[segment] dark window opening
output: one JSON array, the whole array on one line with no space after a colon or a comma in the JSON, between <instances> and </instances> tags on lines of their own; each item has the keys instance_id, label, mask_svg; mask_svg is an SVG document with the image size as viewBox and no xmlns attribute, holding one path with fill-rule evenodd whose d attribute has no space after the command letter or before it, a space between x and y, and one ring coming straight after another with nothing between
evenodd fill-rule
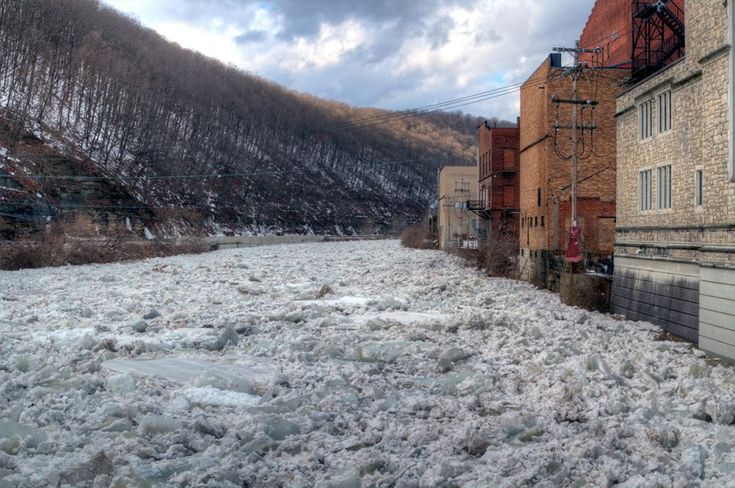
<instances>
[{"instance_id":1,"label":"dark window opening","mask_svg":"<svg viewBox=\"0 0 735 488\"><path fill-rule=\"evenodd\" d=\"M537 191L537 206L540 207L541 205L541 188L538 188Z\"/></svg>"}]
</instances>

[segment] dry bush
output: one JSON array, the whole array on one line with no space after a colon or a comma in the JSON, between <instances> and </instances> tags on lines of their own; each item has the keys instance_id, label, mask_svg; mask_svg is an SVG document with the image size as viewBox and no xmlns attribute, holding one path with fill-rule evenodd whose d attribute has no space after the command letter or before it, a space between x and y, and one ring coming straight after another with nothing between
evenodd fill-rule
<instances>
[{"instance_id":1,"label":"dry bush","mask_svg":"<svg viewBox=\"0 0 735 488\"><path fill-rule=\"evenodd\" d=\"M180 254L194 254L209 251L208 247L195 240L175 242L143 240L119 226L108 228L108 233L102 234L90 216L77 216L61 220L48 225L42 230L21 239L3 242L0 258L0 269L13 270L39 267L103 263L168 256Z\"/></svg>"},{"instance_id":2,"label":"dry bush","mask_svg":"<svg viewBox=\"0 0 735 488\"><path fill-rule=\"evenodd\" d=\"M517 235L512 231L502 230L493 234L491 238L485 240L481 243L478 255L479 265L491 276L511 278L518 278L519 274L518 261L518 257L519 247Z\"/></svg>"},{"instance_id":3,"label":"dry bush","mask_svg":"<svg viewBox=\"0 0 735 488\"><path fill-rule=\"evenodd\" d=\"M404 247L418 249L438 249L438 239L429 231L429 225L427 221L422 221L405 228L401 234L401 243Z\"/></svg>"}]
</instances>

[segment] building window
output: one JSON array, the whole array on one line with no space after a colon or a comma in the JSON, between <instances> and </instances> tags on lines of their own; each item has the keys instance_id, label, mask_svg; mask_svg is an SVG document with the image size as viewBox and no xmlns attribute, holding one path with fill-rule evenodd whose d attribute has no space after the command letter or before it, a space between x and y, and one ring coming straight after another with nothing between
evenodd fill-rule
<instances>
[{"instance_id":1,"label":"building window","mask_svg":"<svg viewBox=\"0 0 735 488\"><path fill-rule=\"evenodd\" d=\"M652 137L653 133L653 102L650 100L639 104L639 136L641 140Z\"/></svg>"},{"instance_id":2,"label":"building window","mask_svg":"<svg viewBox=\"0 0 735 488\"><path fill-rule=\"evenodd\" d=\"M535 217L534 220L534 227L538 227L538 217Z\"/></svg>"},{"instance_id":3,"label":"building window","mask_svg":"<svg viewBox=\"0 0 735 488\"><path fill-rule=\"evenodd\" d=\"M541 226L544 227L545 225L545 217L543 216L541 216Z\"/></svg>"},{"instance_id":4,"label":"building window","mask_svg":"<svg viewBox=\"0 0 735 488\"><path fill-rule=\"evenodd\" d=\"M671 165L657 167L657 209L670 209L672 206L672 190L671 169Z\"/></svg>"},{"instance_id":5,"label":"building window","mask_svg":"<svg viewBox=\"0 0 735 488\"><path fill-rule=\"evenodd\" d=\"M541 188L538 188L537 191L537 206L540 207L541 205Z\"/></svg>"},{"instance_id":6,"label":"building window","mask_svg":"<svg viewBox=\"0 0 735 488\"><path fill-rule=\"evenodd\" d=\"M658 133L663 133L669 131L672 127L672 94L671 90L667 90L661 93L657 96Z\"/></svg>"},{"instance_id":7,"label":"building window","mask_svg":"<svg viewBox=\"0 0 735 488\"><path fill-rule=\"evenodd\" d=\"M646 211L651 210L652 204L652 170L648 169L639 172L639 211Z\"/></svg>"},{"instance_id":8,"label":"building window","mask_svg":"<svg viewBox=\"0 0 735 488\"><path fill-rule=\"evenodd\" d=\"M695 206L700 208L703 204L703 169L699 169L695 171Z\"/></svg>"}]
</instances>

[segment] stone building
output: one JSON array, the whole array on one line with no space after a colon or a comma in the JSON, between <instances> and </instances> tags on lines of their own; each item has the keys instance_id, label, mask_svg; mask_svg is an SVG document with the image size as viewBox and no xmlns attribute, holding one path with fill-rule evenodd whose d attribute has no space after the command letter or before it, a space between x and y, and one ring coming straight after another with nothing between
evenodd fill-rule
<instances>
[{"instance_id":1,"label":"stone building","mask_svg":"<svg viewBox=\"0 0 735 488\"><path fill-rule=\"evenodd\" d=\"M481 238L491 239L495 236L507 232L517 236L518 231L519 187L518 173L519 161L519 129L491 127L486 122L478 127L478 170L479 200L471 202L470 209L480 217L480 230Z\"/></svg>"},{"instance_id":2,"label":"stone building","mask_svg":"<svg viewBox=\"0 0 735 488\"><path fill-rule=\"evenodd\" d=\"M671 332L697 342L702 349L735 360L735 175L733 125L733 97L734 69L732 44L735 13L735 2L718 0L687 1L684 11L686 22L686 53L676 61L628 88L617 100L618 198L613 297L613 311L634 319L651 321Z\"/></svg>"},{"instance_id":3,"label":"stone building","mask_svg":"<svg viewBox=\"0 0 735 488\"><path fill-rule=\"evenodd\" d=\"M444 250L452 249L463 246L473 246L477 241L477 229L479 225L479 217L468 210L468 201L477 200L477 166L446 166L440 171L438 185L438 231L440 248Z\"/></svg>"}]
</instances>

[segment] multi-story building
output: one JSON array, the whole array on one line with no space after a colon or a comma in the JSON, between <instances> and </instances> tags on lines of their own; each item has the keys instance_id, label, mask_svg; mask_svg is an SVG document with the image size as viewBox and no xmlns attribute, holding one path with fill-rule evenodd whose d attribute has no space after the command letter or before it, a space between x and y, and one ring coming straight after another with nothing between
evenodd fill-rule
<instances>
[{"instance_id":1,"label":"multi-story building","mask_svg":"<svg viewBox=\"0 0 735 488\"><path fill-rule=\"evenodd\" d=\"M519 129L491 127L486 122L478 127L478 170L479 200L470 202L470 209L480 217L480 237L492 239L494 235L509 233L517 236L519 221L518 217L519 207L519 182L518 178L519 156Z\"/></svg>"},{"instance_id":2,"label":"multi-story building","mask_svg":"<svg viewBox=\"0 0 735 488\"><path fill-rule=\"evenodd\" d=\"M571 123L571 108L554 103L552 96L570 100L572 92L572 82L561 66L561 55L553 54L547 58L521 89L520 156L520 253L519 260L522 278L541 285L546 285L548 264L553 255L563 255L568 242L568 232L571 226L571 195L572 179L570 130L556 130L554 126L570 127ZM587 81L580 83L579 97L584 100L594 99L600 102L595 109L580 110L578 125L595 126L595 130L581 130L579 135L581 156L578 167L577 222L581 230L581 248L588 255L605 256L613 253L616 205L615 200L615 98L621 82L627 75L627 70L589 71Z\"/></svg>"},{"instance_id":3,"label":"multi-story building","mask_svg":"<svg viewBox=\"0 0 735 488\"><path fill-rule=\"evenodd\" d=\"M445 166L439 174L438 189L438 231L440 248L444 250L452 249L464 246L474 246L477 241L477 229L479 225L479 217L468 210L468 202L477 199L477 166Z\"/></svg>"},{"instance_id":4,"label":"multi-story building","mask_svg":"<svg viewBox=\"0 0 735 488\"><path fill-rule=\"evenodd\" d=\"M580 156L577 181L577 223L581 230L581 249L587 257L606 258L612 256L615 231L615 213L616 130L615 123L616 96L630 73L631 31L630 0L607 0L596 2L580 38L579 47L598 51L582 55L579 61L587 67L579 82L579 99L597 101L598 105L580 106L555 103L554 97L568 100L572 98L572 82L559 54L551 54L521 87L520 146L520 247L519 264L522 278L543 286L550 285L549 266L554 257L564 255L568 242L568 232L571 227L572 187L572 107L577 107L579 131L578 135Z\"/></svg>"},{"instance_id":5,"label":"multi-story building","mask_svg":"<svg viewBox=\"0 0 735 488\"><path fill-rule=\"evenodd\" d=\"M640 71L645 78L629 87L617 100L618 200L613 297L613 310L630 318L651 321L671 332L697 342L702 349L735 360L735 141L733 137L735 65L732 45L735 22L735 2L716 0L687 1L685 8L680 2L634 2L634 18L642 22L647 15L655 16L656 23L664 23L669 36L651 43L661 54L648 54L655 62L670 51L678 36L680 45L685 31L671 18L686 19L685 54L651 74L655 67Z\"/></svg>"}]
</instances>

